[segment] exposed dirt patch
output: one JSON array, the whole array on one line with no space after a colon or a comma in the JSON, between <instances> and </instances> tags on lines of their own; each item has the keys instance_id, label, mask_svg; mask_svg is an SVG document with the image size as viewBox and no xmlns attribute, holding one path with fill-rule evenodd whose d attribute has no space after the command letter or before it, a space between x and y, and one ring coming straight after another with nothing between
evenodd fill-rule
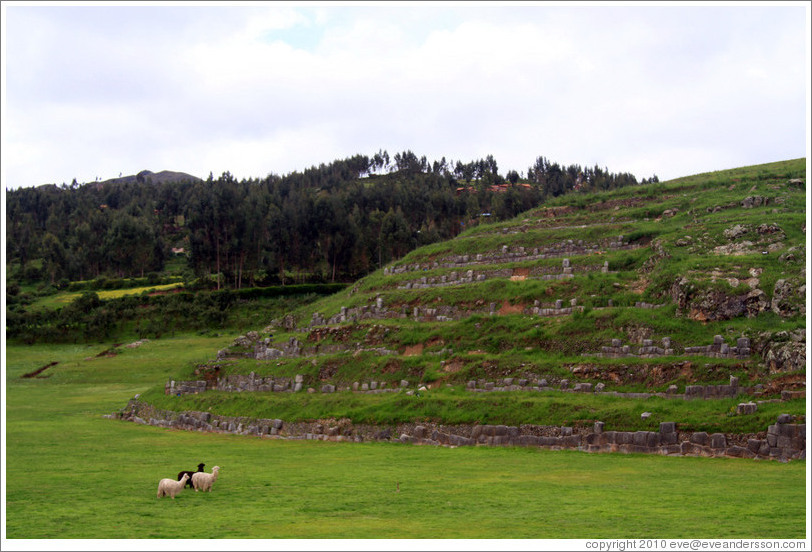
<instances>
[{"instance_id":1,"label":"exposed dirt patch","mask_svg":"<svg viewBox=\"0 0 812 552\"><path fill-rule=\"evenodd\" d=\"M502 315L515 314L521 314L525 308L524 304L511 305L509 301L505 300L502 304L501 308L499 309L498 314Z\"/></svg>"},{"instance_id":2,"label":"exposed dirt patch","mask_svg":"<svg viewBox=\"0 0 812 552\"><path fill-rule=\"evenodd\" d=\"M51 377L49 376L40 376L40 374L49 368L58 364L58 361L54 361L36 370L22 375L21 378L45 377Z\"/></svg>"},{"instance_id":3,"label":"exposed dirt patch","mask_svg":"<svg viewBox=\"0 0 812 552\"><path fill-rule=\"evenodd\" d=\"M464 368L464 363L459 359L450 359L443 364L443 372L448 373L456 373Z\"/></svg>"},{"instance_id":4,"label":"exposed dirt patch","mask_svg":"<svg viewBox=\"0 0 812 552\"><path fill-rule=\"evenodd\" d=\"M640 277L640 278L632 283L630 290L631 291L636 294L641 295L644 293L650 284L650 280L644 277Z\"/></svg>"},{"instance_id":5,"label":"exposed dirt patch","mask_svg":"<svg viewBox=\"0 0 812 552\"><path fill-rule=\"evenodd\" d=\"M770 394L779 394L783 390L797 391L806 389L806 377L802 374L788 374L774 379L765 386L765 393Z\"/></svg>"},{"instance_id":6,"label":"exposed dirt patch","mask_svg":"<svg viewBox=\"0 0 812 552\"><path fill-rule=\"evenodd\" d=\"M116 343L111 348L104 350L92 357L88 357L83 360L91 360L94 358L104 358L115 357L118 353L117 349L123 345L120 343Z\"/></svg>"},{"instance_id":7,"label":"exposed dirt patch","mask_svg":"<svg viewBox=\"0 0 812 552\"><path fill-rule=\"evenodd\" d=\"M426 347L441 346L443 346L445 343L443 339L438 337L435 337L426 342Z\"/></svg>"},{"instance_id":8,"label":"exposed dirt patch","mask_svg":"<svg viewBox=\"0 0 812 552\"><path fill-rule=\"evenodd\" d=\"M389 373L389 374L398 372L401 368L401 362L395 359L390 359L386 364L382 370L383 374Z\"/></svg>"},{"instance_id":9,"label":"exposed dirt patch","mask_svg":"<svg viewBox=\"0 0 812 552\"><path fill-rule=\"evenodd\" d=\"M328 381L334 378L334 377L338 372L340 367L337 363L333 362L326 362L320 366L318 378L322 381Z\"/></svg>"},{"instance_id":10,"label":"exposed dirt patch","mask_svg":"<svg viewBox=\"0 0 812 552\"><path fill-rule=\"evenodd\" d=\"M539 211L539 218L553 218L563 216L571 213L575 211L574 207L568 206L563 206L559 207L555 207L545 208Z\"/></svg>"},{"instance_id":11,"label":"exposed dirt patch","mask_svg":"<svg viewBox=\"0 0 812 552\"><path fill-rule=\"evenodd\" d=\"M420 343L410 346L406 346L403 353L403 356L413 356L422 355L424 348L424 343Z\"/></svg>"},{"instance_id":12,"label":"exposed dirt patch","mask_svg":"<svg viewBox=\"0 0 812 552\"><path fill-rule=\"evenodd\" d=\"M220 366L199 365L194 372L197 376L202 376L206 383L206 387L209 389L216 388L218 379L221 372Z\"/></svg>"}]
</instances>

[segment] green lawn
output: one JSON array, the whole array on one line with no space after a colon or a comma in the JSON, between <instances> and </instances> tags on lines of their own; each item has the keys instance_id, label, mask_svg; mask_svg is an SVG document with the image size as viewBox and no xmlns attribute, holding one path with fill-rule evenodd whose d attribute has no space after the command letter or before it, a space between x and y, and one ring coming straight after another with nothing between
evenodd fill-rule
<instances>
[{"instance_id":1,"label":"green lawn","mask_svg":"<svg viewBox=\"0 0 812 552\"><path fill-rule=\"evenodd\" d=\"M9 539L271 538L288 539L396 539L419 538L445 539L674 538L805 538L805 463L580 453L518 448L435 448L386 443L356 444L275 440L168 430L102 418L183 365L202 361L229 340L188 336L154 341L117 358L96 357L106 346L8 346L6 352L6 530ZM212 493L182 492L175 500L155 498L158 481L201 463L222 468ZM40 375L51 377L20 379L21 375L54 361L60 362Z\"/></svg>"}]
</instances>

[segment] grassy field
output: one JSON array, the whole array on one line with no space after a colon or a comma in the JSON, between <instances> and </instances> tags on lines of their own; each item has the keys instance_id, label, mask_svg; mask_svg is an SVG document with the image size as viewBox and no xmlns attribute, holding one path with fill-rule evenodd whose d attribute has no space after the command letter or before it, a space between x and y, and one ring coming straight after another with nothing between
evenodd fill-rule
<instances>
[{"instance_id":1,"label":"grassy field","mask_svg":"<svg viewBox=\"0 0 812 552\"><path fill-rule=\"evenodd\" d=\"M730 459L680 458L637 455L597 455L516 448L435 448L385 443L353 444L275 440L168 430L101 418L183 366L202 362L229 339L187 336L157 340L114 357L99 356L105 345L6 347L6 531L9 539L150 539L154 538L407 539L711 538L805 538L805 462L780 463ZM210 495L185 491L174 500L155 498L158 481L201 463L221 466L221 475ZM19 377L52 362L59 362L32 379Z\"/></svg>"},{"instance_id":2,"label":"grassy field","mask_svg":"<svg viewBox=\"0 0 812 552\"><path fill-rule=\"evenodd\" d=\"M144 292L149 291L153 291L158 292L171 290L182 286L182 283L165 284L110 290L99 290L95 292L100 300L114 299L130 295L140 295ZM49 295L39 299L32 304L30 308L48 308L52 309L65 306L81 296L84 292L65 292Z\"/></svg>"}]
</instances>

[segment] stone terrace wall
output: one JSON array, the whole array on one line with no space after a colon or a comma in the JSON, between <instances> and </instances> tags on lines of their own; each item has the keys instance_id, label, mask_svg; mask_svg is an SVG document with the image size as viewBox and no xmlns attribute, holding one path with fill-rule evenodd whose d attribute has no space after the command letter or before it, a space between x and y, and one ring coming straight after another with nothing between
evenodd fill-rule
<instances>
[{"instance_id":1,"label":"stone terrace wall","mask_svg":"<svg viewBox=\"0 0 812 552\"><path fill-rule=\"evenodd\" d=\"M499 250L481 254L471 255L455 255L424 263L418 263L387 267L383 270L385 275L399 274L414 271L420 271L438 268L462 268L479 265L538 260L566 256L588 255L599 254L606 250L619 250L638 249L641 245L630 245L622 235L615 238L609 238L598 243L588 244L580 240L568 240L542 248L509 247L505 245Z\"/></svg>"},{"instance_id":2,"label":"stone terrace wall","mask_svg":"<svg viewBox=\"0 0 812 552\"><path fill-rule=\"evenodd\" d=\"M594 384L586 382L575 383L571 388L569 379L548 379L544 377L505 378L495 381L481 379L468 381L465 388L471 392L533 391L537 392L556 391L597 394L636 399L647 399L653 397L688 400L693 399L707 399L734 398L741 394L752 394L758 392L758 388L740 387L738 377L730 376L730 385L686 385L683 394L678 393L676 385L670 386L667 392L627 392L605 391L605 383ZM208 384L205 380L193 381L170 381L165 384L165 394L174 395L196 394L212 390L231 392L297 392L304 391L304 375L296 375L293 379L276 376L258 376L253 371L248 374L232 374L217 378L216 384ZM319 391L323 393L332 393L338 391L369 393L390 392L408 388L411 384L406 380L402 380L394 387L389 389L384 381L355 382L350 386L338 387L332 384L321 384ZM805 397L805 390L794 392L782 392L782 400ZM316 393L316 388L306 388L307 393Z\"/></svg>"},{"instance_id":3,"label":"stone terrace wall","mask_svg":"<svg viewBox=\"0 0 812 552\"><path fill-rule=\"evenodd\" d=\"M610 346L603 346L600 353L590 354L583 356L595 356L603 358L623 358L627 357L650 358L676 355L675 350L672 346L671 337L664 337L661 342L662 347L655 345L653 341L649 339L643 340L642 344L635 352L630 345L624 345L620 339L613 339ZM724 338L720 335L715 335L713 344L704 346L684 346L683 355L694 356L700 355L715 358L747 359L751 354L750 339L745 337L737 338L737 346L731 347L724 342Z\"/></svg>"},{"instance_id":4,"label":"stone terrace wall","mask_svg":"<svg viewBox=\"0 0 812 552\"><path fill-rule=\"evenodd\" d=\"M793 424L791 415L781 414L775 424L769 426L765 434L733 434L697 432L679 432L674 422L662 422L658 431L605 431L604 422L595 422L593 429L528 425L517 426L495 425L472 425L398 424L383 426L352 424L348 420L289 423L279 419L264 419L213 415L208 412L179 412L157 409L134 398L119 412L105 417L169 428L249 435L272 438L303 439L359 442L372 441L396 441L421 445L450 446L510 446L537 447L555 450L572 449L595 453L610 452L688 456L731 457L782 460L805 459L805 424Z\"/></svg>"},{"instance_id":5,"label":"stone terrace wall","mask_svg":"<svg viewBox=\"0 0 812 552\"><path fill-rule=\"evenodd\" d=\"M569 259L563 259L561 271L557 273L555 268L538 266L530 268L525 273L511 268L478 271L468 270L462 274L453 271L446 275L431 277L426 276L399 284L396 288L400 290L424 289L460 285L483 281L494 278L501 278L510 279L514 278L550 280L560 280L573 278L576 272L586 273L595 272L608 272L608 261L602 267L588 266L572 266Z\"/></svg>"},{"instance_id":6,"label":"stone terrace wall","mask_svg":"<svg viewBox=\"0 0 812 552\"><path fill-rule=\"evenodd\" d=\"M715 335L713 344L705 346L693 347L685 347L685 355L699 355L717 358L746 358L750 356L751 352L749 339L745 337L738 338L736 347L731 347L725 343L722 335Z\"/></svg>"}]
</instances>

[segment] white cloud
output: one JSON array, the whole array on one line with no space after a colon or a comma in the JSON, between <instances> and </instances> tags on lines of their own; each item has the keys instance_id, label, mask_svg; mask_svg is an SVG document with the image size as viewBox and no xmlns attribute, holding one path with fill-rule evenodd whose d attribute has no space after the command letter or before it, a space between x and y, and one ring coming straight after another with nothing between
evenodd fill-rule
<instances>
[{"instance_id":1,"label":"white cloud","mask_svg":"<svg viewBox=\"0 0 812 552\"><path fill-rule=\"evenodd\" d=\"M4 6L6 28L4 176L7 187L109 177L144 169L185 171L202 176L227 170L240 177L282 174L349 155L409 149L432 160L442 157L466 161L493 154L502 170L525 170L540 155L565 164L598 165L644 177L654 173L665 179L718 168L715 163L742 165L803 156L807 150L808 6L744 6L469 5L419 3L407 5L251 4L247 7L224 6L68 7Z\"/></svg>"}]
</instances>

